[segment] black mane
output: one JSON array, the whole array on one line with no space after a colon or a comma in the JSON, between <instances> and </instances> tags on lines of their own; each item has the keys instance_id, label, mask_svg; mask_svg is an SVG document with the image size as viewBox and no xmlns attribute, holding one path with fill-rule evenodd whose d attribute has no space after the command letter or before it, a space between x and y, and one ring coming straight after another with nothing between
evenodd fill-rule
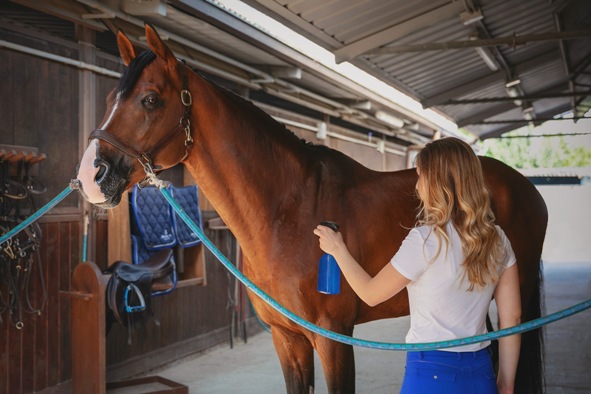
<instances>
[{"instance_id":1,"label":"black mane","mask_svg":"<svg viewBox=\"0 0 591 394\"><path fill-rule=\"evenodd\" d=\"M125 70L119 82L117 91L120 93L122 99L126 99L133 89L139 78L143 69L155 59L156 55L150 51L142 51L137 57L132 60Z\"/></svg>"},{"instance_id":2,"label":"black mane","mask_svg":"<svg viewBox=\"0 0 591 394\"><path fill-rule=\"evenodd\" d=\"M155 60L156 56L152 51L145 50L141 52L137 57L132 60L126 68L119 82L117 90L120 94L122 99L127 98L133 89L145 67ZM249 106L253 110L270 119L279 126L277 128L294 140L299 140L299 143L303 144L310 148L320 150L332 150L321 144L316 144L310 141L304 139L297 136L284 125L274 119L251 101L220 85L214 82L194 69L191 69L209 82L217 87L228 96L234 99L244 103Z\"/></svg>"}]
</instances>

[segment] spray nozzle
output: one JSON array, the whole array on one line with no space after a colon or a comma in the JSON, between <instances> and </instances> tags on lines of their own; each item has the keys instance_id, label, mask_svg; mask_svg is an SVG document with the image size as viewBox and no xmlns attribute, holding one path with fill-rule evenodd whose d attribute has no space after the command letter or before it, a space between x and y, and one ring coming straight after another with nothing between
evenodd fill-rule
<instances>
[{"instance_id":1,"label":"spray nozzle","mask_svg":"<svg viewBox=\"0 0 591 394\"><path fill-rule=\"evenodd\" d=\"M336 222L328 221L323 221L319 224L330 228L336 232L338 231L340 227Z\"/></svg>"}]
</instances>

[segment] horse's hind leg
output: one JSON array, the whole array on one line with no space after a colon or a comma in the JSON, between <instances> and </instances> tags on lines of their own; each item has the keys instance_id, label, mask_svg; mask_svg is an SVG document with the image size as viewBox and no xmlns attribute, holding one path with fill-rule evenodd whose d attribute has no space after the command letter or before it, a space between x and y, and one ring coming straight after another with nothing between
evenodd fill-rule
<instances>
[{"instance_id":1,"label":"horse's hind leg","mask_svg":"<svg viewBox=\"0 0 591 394\"><path fill-rule=\"evenodd\" d=\"M294 333L279 327L273 326L272 331L273 342L281 364L286 385L286 393L291 394L308 394L314 392L314 357L313 348L308 338L303 335Z\"/></svg>"},{"instance_id":2,"label":"horse's hind leg","mask_svg":"<svg viewBox=\"0 0 591 394\"><path fill-rule=\"evenodd\" d=\"M328 389L328 393L355 393L355 367L353 347L336 342L323 337L317 340L316 345L316 349L320 358L325 376L326 382ZM347 334L351 336L352 332Z\"/></svg>"}]
</instances>

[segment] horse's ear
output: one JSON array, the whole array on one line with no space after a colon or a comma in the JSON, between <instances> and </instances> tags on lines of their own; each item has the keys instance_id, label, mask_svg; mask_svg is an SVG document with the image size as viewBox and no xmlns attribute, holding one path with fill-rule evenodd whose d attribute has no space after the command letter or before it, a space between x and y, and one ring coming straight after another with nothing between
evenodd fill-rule
<instances>
[{"instance_id":1,"label":"horse's ear","mask_svg":"<svg viewBox=\"0 0 591 394\"><path fill-rule=\"evenodd\" d=\"M135 49L133 45L126 35L120 30L117 35L117 42L121 57L125 66L128 66L131 61L136 57L136 53Z\"/></svg>"},{"instance_id":2,"label":"horse's ear","mask_svg":"<svg viewBox=\"0 0 591 394\"><path fill-rule=\"evenodd\" d=\"M177 61L172 51L165 45L153 26L149 23L145 23L145 28L146 38L149 46L151 50L155 53L157 57L164 61L170 68L176 65Z\"/></svg>"}]
</instances>

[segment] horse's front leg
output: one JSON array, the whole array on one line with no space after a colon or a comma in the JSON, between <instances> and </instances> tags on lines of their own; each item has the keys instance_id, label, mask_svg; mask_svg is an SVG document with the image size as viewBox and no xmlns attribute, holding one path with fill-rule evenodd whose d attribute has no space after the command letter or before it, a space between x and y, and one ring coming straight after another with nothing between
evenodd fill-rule
<instances>
[{"instance_id":1,"label":"horse's front leg","mask_svg":"<svg viewBox=\"0 0 591 394\"><path fill-rule=\"evenodd\" d=\"M316 341L316 348L324 371L328 392L332 394L341 393L355 393L355 364L353 347L322 337L318 337ZM353 330L332 330L351 336Z\"/></svg>"},{"instance_id":2,"label":"horse's front leg","mask_svg":"<svg viewBox=\"0 0 591 394\"><path fill-rule=\"evenodd\" d=\"M314 392L314 355L312 345L306 336L289 331L284 328L273 326L271 331L274 345L280 361L282 368L286 385L286 393L291 394L309 394Z\"/></svg>"}]
</instances>

